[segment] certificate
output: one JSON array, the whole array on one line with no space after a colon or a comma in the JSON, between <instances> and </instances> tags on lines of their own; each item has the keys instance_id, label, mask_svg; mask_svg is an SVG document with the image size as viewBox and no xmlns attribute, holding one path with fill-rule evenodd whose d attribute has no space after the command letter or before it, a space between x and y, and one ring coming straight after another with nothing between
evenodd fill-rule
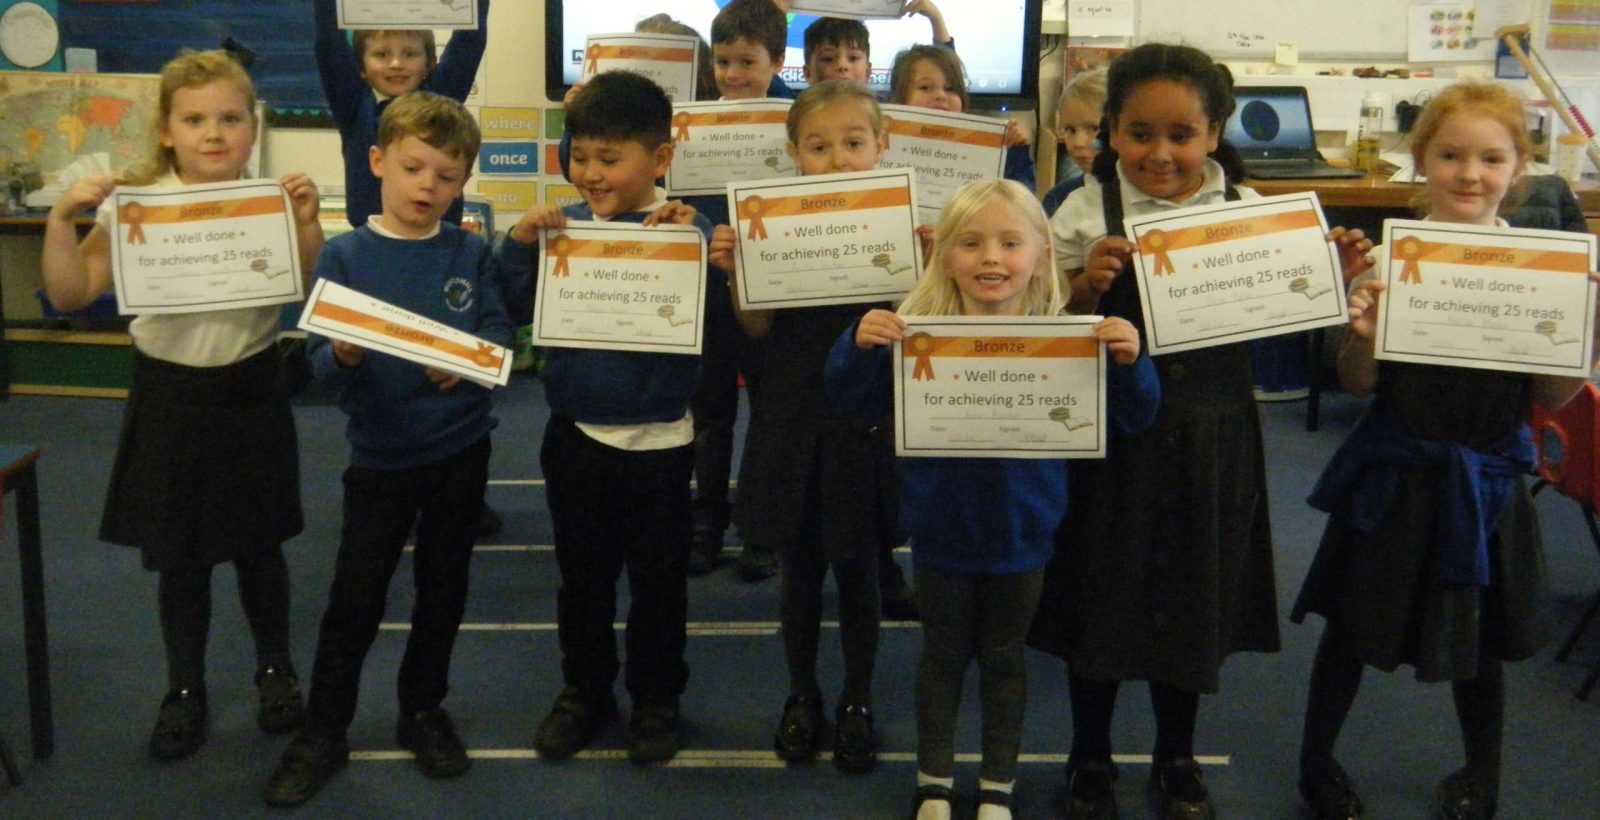
<instances>
[{"instance_id":1,"label":"certificate","mask_svg":"<svg viewBox=\"0 0 1600 820\"><path fill-rule=\"evenodd\" d=\"M112 192L111 261L119 313L128 314L185 313L299 302L303 294L297 235L292 205L286 192L276 181L253 180L174 187L117 188Z\"/></svg>"},{"instance_id":2,"label":"certificate","mask_svg":"<svg viewBox=\"0 0 1600 820\"><path fill-rule=\"evenodd\" d=\"M479 13L478 0L339 0L337 8L338 27L342 29L377 29L400 30L431 29L477 29Z\"/></svg>"},{"instance_id":3,"label":"certificate","mask_svg":"<svg viewBox=\"0 0 1600 820\"><path fill-rule=\"evenodd\" d=\"M544 231L541 236L533 316L533 345L684 354L700 354L707 287L705 237L696 227L681 225L663 225L646 228L634 223L573 221L560 231Z\"/></svg>"},{"instance_id":4,"label":"certificate","mask_svg":"<svg viewBox=\"0 0 1600 820\"><path fill-rule=\"evenodd\" d=\"M792 0L787 8L790 13L859 19L896 19L904 15L903 0Z\"/></svg>"},{"instance_id":5,"label":"certificate","mask_svg":"<svg viewBox=\"0 0 1600 820\"><path fill-rule=\"evenodd\" d=\"M1336 246L1325 239L1328 230L1315 193L1299 193L1162 212L1125 220L1129 239L1138 247L1134 259L1150 355L1197 349L1347 322L1344 286Z\"/></svg>"},{"instance_id":6,"label":"certificate","mask_svg":"<svg viewBox=\"0 0 1600 820\"><path fill-rule=\"evenodd\" d=\"M761 180L796 176L794 164L786 149L788 138L785 121L793 101L774 99L675 103L672 124L675 153L666 175L666 189L674 196L724 194L728 182Z\"/></svg>"},{"instance_id":7,"label":"certificate","mask_svg":"<svg viewBox=\"0 0 1600 820\"><path fill-rule=\"evenodd\" d=\"M915 284L921 270L921 247L914 230L917 223L916 197L912 171L902 169L796 177L781 181L728 184L729 209L739 240L734 260L741 308L761 309L884 301L902 298Z\"/></svg>"},{"instance_id":8,"label":"certificate","mask_svg":"<svg viewBox=\"0 0 1600 820\"><path fill-rule=\"evenodd\" d=\"M1004 136L1005 120L903 105L885 104L883 108L885 127L890 136L889 145L880 162L882 168L910 168L915 170L919 196L920 218L924 224L935 224L941 210L955 189L970 181L1003 177L1005 161Z\"/></svg>"},{"instance_id":9,"label":"certificate","mask_svg":"<svg viewBox=\"0 0 1600 820\"><path fill-rule=\"evenodd\" d=\"M1596 289L1587 274L1596 269L1596 237L1590 234L1477 226L1409 220L1386 220L1383 232L1383 252L1378 275L1385 283L1376 335L1376 359L1586 378L1590 375Z\"/></svg>"},{"instance_id":10,"label":"certificate","mask_svg":"<svg viewBox=\"0 0 1600 820\"><path fill-rule=\"evenodd\" d=\"M1101 317L908 317L903 341L895 343L892 350L897 454L904 456L1027 458L1103 458L1106 441L1106 358L1104 345L1092 337L1093 326Z\"/></svg>"},{"instance_id":11,"label":"certificate","mask_svg":"<svg viewBox=\"0 0 1600 820\"><path fill-rule=\"evenodd\" d=\"M361 346L367 350L388 354L423 366L450 373L484 386L505 385L510 377L511 355L507 348L485 341L471 334L363 294L353 289L325 279L318 279L298 322L300 329Z\"/></svg>"},{"instance_id":12,"label":"certificate","mask_svg":"<svg viewBox=\"0 0 1600 820\"><path fill-rule=\"evenodd\" d=\"M685 35L636 33L590 34L585 49L581 82L587 82L602 71L625 70L643 75L661 87L670 99L687 101L694 100L698 67L696 56L699 37Z\"/></svg>"}]
</instances>

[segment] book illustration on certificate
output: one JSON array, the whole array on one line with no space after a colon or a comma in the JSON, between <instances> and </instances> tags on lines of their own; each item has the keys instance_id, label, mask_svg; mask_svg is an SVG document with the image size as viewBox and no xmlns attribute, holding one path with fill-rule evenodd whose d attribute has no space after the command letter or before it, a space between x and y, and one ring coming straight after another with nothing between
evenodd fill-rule
<instances>
[{"instance_id":1,"label":"book illustration on certificate","mask_svg":"<svg viewBox=\"0 0 1600 820\"><path fill-rule=\"evenodd\" d=\"M728 182L795 177L795 166L786 149L788 141L786 122L792 101L776 99L749 99L745 100L675 103L672 124L674 156L666 175L666 189L673 196L725 194Z\"/></svg>"},{"instance_id":2,"label":"book illustration on certificate","mask_svg":"<svg viewBox=\"0 0 1600 820\"><path fill-rule=\"evenodd\" d=\"M693 101L699 68L695 53L700 43L698 36L626 32L627 33L591 34L587 39L580 82L587 82L599 73L612 70L625 70L644 75L662 88L671 100Z\"/></svg>"},{"instance_id":3,"label":"book illustration on certificate","mask_svg":"<svg viewBox=\"0 0 1600 820\"><path fill-rule=\"evenodd\" d=\"M942 208L957 188L971 181L1003 177L1005 162L1004 135L1007 121L987 117L895 104L883 104L884 128L890 136L889 144L880 161L880 168L910 168L915 170L919 197L920 217L924 224L935 224Z\"/></svg>"},{"instance_id":4,"label":"book illustration on certificate","mask_svg":"<svg viewBox=\"0 0 1600 820\"><path fill-rule=\"evenodd\" d=\"M124 314L186 313L298 302L304 295L293 208L286 191L274 180L245 180L177 187L117 187L111 195L111 261L118 311Z\"/></svg>"},{"instance_id":5,"label":"book illustration on certificate","mask_svg":"<svg viewBox=\"0 0 1600 820\"><path fill-rule=\"evenodd\" d=\"M898 19L905 13L903 0L793 0L788 4L787 11L792 14L811 14L827 17L837 17L857 19Z\"/></svg>"},{"instance_id":6,"label":"book illustration on certificate","mask_svg":"<svg viewBox=\"0 0 1600 820\"><path fill-rule=\"evenodd\" d=\"M892 359L897 455L915 457L1050 458L1097 458L1105 456L1107 359L1104 346L1091 335L1099 316L1015 317L907 316L903 340L892 345Z\"/></svg>"},{"instance_id":7,"label":"book illustration on certificate","mask_svg":"<svg viewBox=\"0 0 1600 820\"><path fill-rule=\"evenodd\" d=\"M916 283L922 268L920 243L915 233L917 218L915 182L911 170L899 169L794 177L779 181L728 183L729 211L739 238L734 260L741 308L761 309L875 302L903 298Z\"/></svg>"},{"instance_id":8,"label":"book illustration on certificate","mask_svg":"<svg viewBox=\"0 0 1600 820\"><path fill-rule=\"evenodd\" d=\"M1341 324L1347 321L1344 284L1336 246L1326 240L1328 229L1315 193L1307 192L1185 208L1125 219L1127 237L1135 244L1134 270L1140 290L1148 353L1154 356Z\"/></svg>"},{"instance_id":9,"label":"book illustration on certificate","mask_svg":"<svg viewBox=\"0 0 1600 820\"><path fill-rule=\"evenodd\" d=\"M450 373L486 387L507 384L510 375L511 355L507 348L481 339L474 335L366 295L352 288L320 278L315 284L298 321L300 329L360 346L368 351L388 354L423 366Z\"/></svg>"},{"instance_id":10,"label":"book illustration on certificate","mask_svg":"<svg viewBox=\"0 0 1600 820\"><path fill-rule=\"evenodd\" d=\"M696 227L683 225L663 225L647 228L634 223L571 221L562 230L542 232L534 297L533 345L663 353L700 354L707 283L705 237Z\"/></svg>"},{"instance_id":11,"label":"book illustration on certificate","mask_svg":"<svg viewBox=\"0 0 1600 820\"><path fill-rule=\"evenodd\" d=\"M478 28L479 0L339 0L337 8L338 26L342 29L371 29L394 30L440 29L470 30Z\"/></svg>"},{"instance_id":12,"label":"book illustration on certificate","mask_svg":"<svg viewBox=\"0 0 1600 820\"><path fill-rule=\"evenodd\" d=\"M1597 238L1591 234L1407 220L1386 220L1377 275L1385 284L1376 332L1375 356L1379 359L1558 376L1590 377L1597 287L1587 275L1596 268Z\"/></svg>"}]
</instances>

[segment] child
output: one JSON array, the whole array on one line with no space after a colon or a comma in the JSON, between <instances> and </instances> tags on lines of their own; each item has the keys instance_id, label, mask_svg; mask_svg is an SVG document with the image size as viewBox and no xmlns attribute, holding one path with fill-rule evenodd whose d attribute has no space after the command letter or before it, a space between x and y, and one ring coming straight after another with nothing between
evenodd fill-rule
<instances>
[{"instance_id":1,"label":"child","mask_svg":"<svg viewBox=\"0 0 1600 820\"><path fill-rule=\"evenodd\" d=\"M807 83L814 84L830 80L851 80L865 84L870 80L870 35L863 22L855 19L831 17L820 17L806 27L803 40L804 76Z\"/></svg>"},{"instance_id":2,"label":"child","mask_svg":"<svg viewBox=\"0 0 1600 820\"><path fill-rule=\"evenodd\" d=\"M340 384L352 459L344 475L344 520L328 605L321 623L306 724L286 750L263 792L268 805L293 807L308 800L349 760L346 732L355 714L361 668L383 617L388 585L414 526L416 602L398 682L398 743L415 754L417 766L431 779L463 774L471 764L444 707L451 653L464 610L469 569L490 455L490 390L446 373L348 343L313 335L307 348L314 374ZM502 301L501 274L483 238L441 220L463 190L481 142L477 123L459 102L426 91L397 98L384 112L368 167L381 182L382 210L360 227L329 242L317 266L318 276L500 345L510 345L513 330Z\"/></svg>"},{"instance_id":3,"label":"child","mask_svg":"<svg viewBox=\"0 0 1600 820\"><path fill-rule=\"evenodd\" d=\"M1193 737L1200 693L1217 691L1220 665L1234 651L1275 651L1279 645L1271 541L1259 418L1253 396L1248 344L1234 344L1157 357L1162 402L1154 427L1139 436L1112 435L1108 460L1075 466L1072 522L1062 530L1029 643L1067 660L1074 726L1066 799L1068 817L1102 817L1115 815L1110 725L1120 680L1148 680L1155 714L1156 734L1151 782L1168 817L1208 818L1214 814L1194 753ZM1058 265L1070 279L1072 311L1120 316L1142 326L1138 292L1128 268L1132 245L1120 235L1124 214L1143 214L1257 196L1237 187L1238 154L1219 136L1234 103L1228 78L1206 54L1190 47L1148 43L1129 52L1109 69L1105 127L1109 137L1084 188L1072 194L1052 219ZM1342 234L1329 237L1349 244L1360 237Z\"/></svg>"},{"instance_id":4,"label":"child","mask_svg":"<svg viewBox=\"0 0 1600 820\"><path fill-rule=\"evenodd\" d=\"M158 603L170 685L148 747L156 758L173 761L192 754L206 739L207 707L204 662L211 607L211 575L214 564L234 563L241 601L256 646L260 728L271 733L297 729L305 714L289 649L289 579L281 543L302 530L296 433L287 397L281 388L276 344L280 305L140 316L129 325L135 349L133 379L100 532L101 540L140 548L144 567L159 573ZM79 310L112 288L110 209L101 208L95 225L80 244L72 220L83 209L101 205L118 184L174 186L238 180L245 171L256 135L254 86L246 72L224 51L183 52L163 68L150 159L120 183L108 177L88 177L74 184L50 210L41 267L47 296L58 311ZM289 174L279 181L293 201L302 268L307 278L323 242L315 184L303 174Z\"/></svg>"},{"instance_id":5,"label":"child","mask_svg":"<svg viewBox=\"0 0 1600 820\"><path fill-rule=\"evenodd\" d=\"M1106 69L1101 68L1075 74L1064 86L1057 116L1057 134L1063 141L1075 172L1050 190L1041 200L1046 213L1053 216L1069 194L1082 187L1091 170L1094 158L1102 146L1099 141L1101 113L1106 97Z\"/></svg>"},{"instance_id":6,"label":"child","mask_svg":"<svg viewBox=\"0 0 1600 820\"><path fill-rule=\"evenodd\" d=\"M1527 418L1530 398L1555 411L1577 391L1584 380L1498 371L1375 361L1373 340L1385 287L1376 273L1387 268L1387 249L1376 248L1377 267L1355 279L1349 301L1350 326L1338 362L1342 383L1353 394L1376 393L1375 399L1323 474L1309 502L1332 515L1292 615L1296 623L1313 611L1327 618L1313 666L1300 758L1299 788L1314 818L1360 818L1365 810L1332 752L1367 665L1386 671L1409 663L1420 681L1450 681L1467 764L1438 784L1439 812L1445 818L1489 818L1495 815L1500 787L1504 692L1502 662L1528 658L1540 648L1539 614L1544 560L1535 512L1521 475L1535 466ZM1515 93L1495 83L1461 83L1436 94L1413 129L1412 157L1425 178L1427 219L1441 222L1505 226L1497 214L1524 170L1533 146L1523 124L1523 103ZM1468 529L1444 529L1445 522L1459 519Z\"/></svg>"},{"instance_id":7,"label":"child","mask_svg":"<svg viewBox=\"0 0 1600 820\"><path fill-rule=\"evenodd\" d=\"M699 358L685 355L555 347L540 374L552 410L540 452L561 578L556 607L564 686L535 734L534 746L545 759L565 759L586 747L617 709L612 689L619 668L614 627L618 580L626 568L631 602L625 635L627 658L625 683L632 700L628 754L635 763L667 762L678 752L679 699L686 685L687 565L691 533L690 480L695 432L688 404L697 382ZM523 260L510 289L520 315L532 303L532 246L540 229L559 229L572 220L693 224L709 236L712 226L679 202L668 203L655 182L672 162L671 103L658 85L632 72L610 71L593 78L570 104L565 125L572 136L572 179L585 201L562 210L542 206L529 212L508 234L506 256ZM729 313L726 289L710 288L705 313Z\"/></svg>"},{"instance_id":8,"label":"child","mask_svg":"<svg viewBox=\"0 0 1600 820\"><path fill-rule=\"evenodd\" d=\"M831 565L838 588L840 634L844 652L845 682L836 710L834 762L844 772L865 772L876 764L878 740L873 727L871 687L879 627L876 554L898 529L892 444L889 425L844 418L830 411L821 388L823 368L834 339L860 315L859 304L821 307L736 312L749 335L766 340L762 388L754 397L733 517L746 540L775 546L781 556L781 619L791 690L774 740L778 755L788 762L810 761L818 753L823 735L822 697L816 674L824 579ZM875 169L887 140L878 105L864 85L843 80L818 83L801 94L787 117L788 149L802 176ZM710 262L730 271L738 235L729 225L717 225Z\"/></svg>"},{"instance_id":9,"label":"child","mask_svg":"<svg viewBox=\"0 0 1600 820\"><path fill-rule=\"evenodd\" d=\"M924 606L924 642L917 675L918 761L916 815L919 820L948 820L951 816L956 718L966 669L975 658L979 665L983 737L978 820L1009 819L1026 695L1023 640L1036 606L1055 531L1067 510L1067 468L1061 459L916 458L903 460L902 507L912 539L917 589L925 600L938 606ZM1055 316L1063 306L1046 220L1031 192L1017 182L991 179L967 184L947 202L934 237L933 264L896 313L874 309L839 337L828 360L826 385L833 405L846 413L872 407L876 418L888 414L892 383L887 345L904 337L904 315ZM1139 334L1128 320L1111 316L1095 326L1095 337L1106 343L1114 365L1107 376L1113 422L1126 434L1136 433L1153 421L1160 390L1149 358L1139 356Z\"/></svg>"},{"instance_id":10,"label":"child","mask_svg":"<svg viewBox=\"0 0 1600 820\"><path fill-rule=\"evenodd\" d=\"M346 215L352 227L361 227L371 215L381 212L380 183L369 169L368 152L374 144L382 110L395 98L420 88L460 101L466 101L486 47L489 0L480 0L477 28L454 32L441 58L437 58L432 30L356 30L350 40L337 25L337 0L315 0L316 41L315 53L322 84L340 134L345 171ZM459 226L464 205L458 199L447 211L443 221Z\"/></svg>"},{"instance_id":11,"label":"child","mask_svg":"<svg viewBox=\"0 0 1600 820\"><path fill-rule=\"evenodd\" d=\"M737 99L771 97L794 99L795 93L779 76L786 52L787 22L784 12L770 0L732 0L713 19L711 27L711 44L715 81L724 99Z\"/></svg>"},{"instance_id":12,"label":"child","mask_svg":"<svg viewBox=\"0 0 1600 820\"><path fill-rule=\"evenodd\" d=\"M915 45L897 54L891 70L890 100L895 103L960 113L968 109L967 84L963 65L953 49L939 46ZM1006 147L1004 178L1016 181L1032 190L1035 184L1034 164L1028 149L1028 140L1013 120L1007 120L1004 138Z\"/></svg>"}]
</instances>

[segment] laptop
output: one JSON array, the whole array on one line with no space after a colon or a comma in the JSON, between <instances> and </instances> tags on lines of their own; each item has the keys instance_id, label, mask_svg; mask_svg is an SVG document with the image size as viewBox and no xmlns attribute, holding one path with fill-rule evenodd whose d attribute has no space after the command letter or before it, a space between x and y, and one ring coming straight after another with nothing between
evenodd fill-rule
<instances>
[{"instance_id":1,"label":"laptop","mask_svg":"<svg viewBox=\"0 0 1600 820\"><path fill-rule=\"evenodd\" d=\"M1316 147L1314 130L1306 88L1298 86L1257 86L1234 88L1236 108L1226 124L1224 136L1241 153L1248 176L1264 179L1357 178L1365 175L1361 170L1334 167L1325 161Z\"/></svg>"}]
</instances>

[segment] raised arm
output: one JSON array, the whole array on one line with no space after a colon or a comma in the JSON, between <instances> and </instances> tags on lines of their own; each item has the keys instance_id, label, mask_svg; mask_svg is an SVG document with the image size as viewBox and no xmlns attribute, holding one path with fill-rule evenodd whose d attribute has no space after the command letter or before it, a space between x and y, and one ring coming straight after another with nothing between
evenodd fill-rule
<instances>
[{"instance_id":1,"label":"raised arm","mask_svg":"<svg viewBox=\"0 0 1600 820\"><path fill-rule=\"evenodd\" d=\"M362 94L371 94L365 81L361 78L359 63L345 32L337 27L337 0L314 0L314 16L316 25L315 56L323 89L335 120L343 128L355 120Z\"/></svg>"},{"instance_id":2,"label":"raised arm","mask_svg":"<svg viewBox=\"0 0 1600 820\"><path fill-rule=\"evenodd\" d=\"M87 306L111 288L110 234L97 224L82 241L78 239L75 219L83 210L96 207L109 196L114 187L114 181L108 176L82 178L65 192L48 213L41 262L44 289L51 304L59 311L70 312Z\"/></svg>"},{"instance_id":3,"label":"raised arm","mask_svg":"<svg viewBox=\"0 0 1600 820\"><path fill-rule=\"evenodd\" d=\"M489 0L480 0L478 25L477 29L456 31L451 37L437 65L425 83L424 87L451 98L464 102L470 92L486 48Z\"/></svg>"},{"instance_id":4,"label":"raised arm","mask_svg":"<svg viewBox=\"0 0 1600 820\"><path fill-rule=\"evenodd\" d=\"M315 183L305 173L293 173L280 178L280 184L290 197L295 217L298 253L302 274L303 288L308 294L314 277L315 267L325 240L324 233L319 218L320 199Z\"/></svg>"}]
</instances>

